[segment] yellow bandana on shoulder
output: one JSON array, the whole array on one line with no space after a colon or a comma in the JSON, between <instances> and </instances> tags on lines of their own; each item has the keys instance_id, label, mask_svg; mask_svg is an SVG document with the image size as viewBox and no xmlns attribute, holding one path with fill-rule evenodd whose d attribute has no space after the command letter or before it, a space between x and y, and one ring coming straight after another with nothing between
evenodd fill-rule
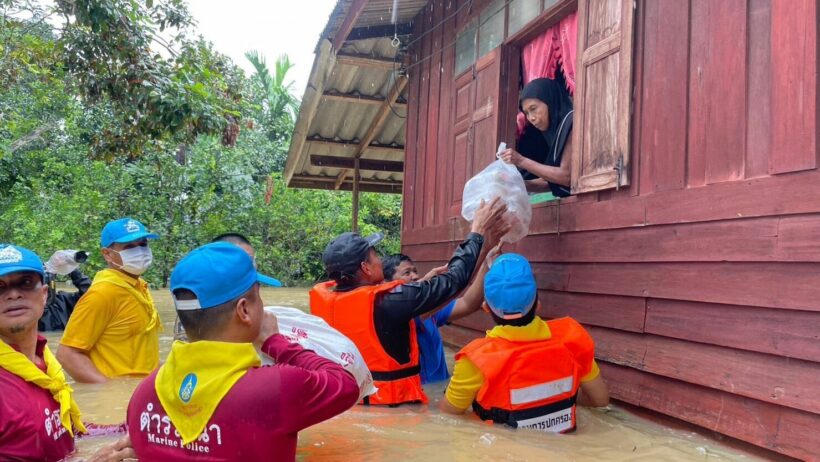
<instances>
[{"instance_id":1,"label":"yellow bandana on shoulder","mask_svg":"<svg viewBox=\"0 0 820 462\"><path fill-rule=\"evenodd\" d=\"M94 277L93 283L103 282L107 282L122 288L126 290L138 300L148 313L150 320L145 330L146 334L156 328L160 332L164 330L156 308L149 292L147 291L144 293L139 291L130 283L129 283L119 271L108 268L100 271Z\"/></svg>"},{"instance_id":2,"label":"yellow bandana on shoulder","mask_svg":"<svg viewBox=\"0 0 820 462\"><path fill-rule=\"evenodd\" d=\"M73 390L66 382L62 367L46 345L43 351L43 357L46 367L45 373L23 354L15 350L4 342L0 340L0 367L28 382L32 383L50 392L60 406L60 416L62 424L69 434L74 436L74 428L83 434L87 432L81 420L81 414L78 406L74 400L72 394Z\"/></svg>"},{"instance_id":3,"label":"yellow bandana on shoulder","mask_svg":"<svg viewBox=\"0 0 820 462\"><path fill-rule=\"evenodd\" d=\"M184 444L189 444L198 438L211 418L217 406L238 380L251 368L261 366L261 361L253 345L249 343L233 343L210 341L200 341L189 343L177 341L172 344L170 353L165 364L160 367L155 380L155 387L159 400L168 416L183 439Z\"/></svg>"}]
</instances>

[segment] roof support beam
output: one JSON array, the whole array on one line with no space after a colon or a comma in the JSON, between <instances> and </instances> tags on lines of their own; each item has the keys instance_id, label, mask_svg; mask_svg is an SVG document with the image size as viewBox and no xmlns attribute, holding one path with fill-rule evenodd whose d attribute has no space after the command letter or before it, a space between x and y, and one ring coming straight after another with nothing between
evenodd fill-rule
<instances>
[{"instance_id":1,"label":"roof support beam","mask_svg":"<svg viewBox=\"0 0 820 462\"><path fill-rule=\"evenodd\" d=\"M335 177L324 177L305 175L294 175L288 185L288 187L318 189L334 190ZM402 183L398 181L384 181L369 179L360 179L360 191L365 192L391 193L398 194L402 194ZM347 181L338 189L352 191L352 181Z\"/></svg>"},{"instance_id":2,"label":"roof support beam","mask_svg":"<svg viewBox=\"0 0 820 462\"><path fill-rule=\"evenodd\" d=\"M396 67L400 66L400 63L396 63L393 59L374 57L369 55L359 54L338 53L336 57L337 64L350 65L350 66L372 68L391 71Z\"/></svg>"},{"instance_id":3,"label":"roof support beam","mask_svg":"<svg viewBox=\"0 0 820 462\"><path fill-rule=\"evenodd\" d=\"M377 105L382 104L386 101L384 98L373 96L357 94L347 94L331 92L323 92L322 98L326 100L345 102L350 102L364 104L370 104ZM391 105L394 107L404 107L407 103L400 102L396 102Z\"/></svg>"},{"instance_id":4,"label":"roof support beam","mask_svg":"<svg viewBox=\"0 0 820 462\"><path fill-rule=\"evenodd\" d=\"M358 147L360 142L357 140L339 140L330 138L312 137L308 137L305 141L312 143L336 146L354 147ZM368 147L368 149L376 149L403 153L405 148L401 145L388 145L372 143Z\"/></svg>"},{"instance_id":5,"label":"roof support beam","mask_svg":"<svg viewBox=\"0 0 820 462\"><path fill-rule=\"evenodd\" d=\"M357 159L347 157L343 157L319 155L310 155L310 161L311 165L321 167L336 168L355 169ZM402 173L404 164L405 163L397 161L370 159L358 159L359 169L364 170Z\"/></svg>"},{"instance_id":6,"label":"roof support beam","mask_svg":"<svg viewBox=\"0 0 820 462\"><path fill-rule=\"evenodd\" d=\"M372 121L367 131L358 145L354 158L360 158L381 129L388 116L392 110L392 106L401 93L404 89L408 81L406 75L397 77L384 102L379 109L376 115ZM338 189L344 181L350 169L343 169L337 177L334 187Z\"/></svg>"},{"instance_id":7,"label":"roof support beam","mask_svg":"<svg viewBox=\"0 0 820 462\"><path fill-rule=\"evenodd\" d=\"M341 49L353 29L356 22L361 14L364 10L368 0L354 0L346 14L344 20L334 36L332 40L333 48L337 51Z\"/></svg>"},{"instance_id":8,"label":"roof support beam","mask_svg":"<svg viewBox=\"0 0 820 462\"><path fill-rule=\"evenodd\" d=\"M396 34L400 36L404 36L412 34L413 30L413 25L412 21L407 23L401 23L395 26L391 24L379 26L368 26L353 28L346 39L349 41L362 40L366 39L392 37Z\"/></svg>"}]
</instances>

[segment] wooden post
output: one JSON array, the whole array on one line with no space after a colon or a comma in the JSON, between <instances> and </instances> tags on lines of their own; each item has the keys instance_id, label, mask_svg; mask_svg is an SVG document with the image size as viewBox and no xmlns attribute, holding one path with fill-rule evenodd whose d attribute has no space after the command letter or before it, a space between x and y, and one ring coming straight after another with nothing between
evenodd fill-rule
<instances>
[{"instance_id":1,"label":"wooden post","mask_svg":"<svg viewBox=\"0 0 820 462\"><path fill-rule=\"evenodd\" d=\"M355 158L354 163L353 181L352 194L352 232L358 232L359 199L359 183L360 177L359 162L360 164L359 158Z\"/></svg>"}]
</instances>

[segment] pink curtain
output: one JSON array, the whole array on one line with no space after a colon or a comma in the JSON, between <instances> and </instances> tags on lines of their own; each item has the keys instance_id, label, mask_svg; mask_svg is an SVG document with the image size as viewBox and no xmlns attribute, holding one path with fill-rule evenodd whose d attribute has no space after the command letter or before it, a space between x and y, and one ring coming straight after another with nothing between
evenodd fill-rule
<instances>
[{"instance_id":1,"label":"pink curtain","mask_svg":"<svg viewBox=\"0 0 820 462\"><path fill-rule=\"evenodd\" d=\"M572 13L524 46L521 53L523 73L523 83L525 84L537 78L545 77L554 79L559 64L563 70L566 83L569 93L573 96L575 88L575 62L577 47L577 13ZM525 115L519 112L517 118L517 133L519 137L523 134L526 123Z\"/></svg>"}]
</instances>

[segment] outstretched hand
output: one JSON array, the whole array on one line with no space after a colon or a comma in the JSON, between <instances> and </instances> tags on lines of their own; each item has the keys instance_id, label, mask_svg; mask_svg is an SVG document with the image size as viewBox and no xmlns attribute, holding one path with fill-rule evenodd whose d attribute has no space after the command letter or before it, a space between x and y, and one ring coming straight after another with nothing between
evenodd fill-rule
<instances>
[{"instance_id":1,"label":"outstretched hand","mask_svg":"<svg viewBox=\"0 0 820 462\"><path fill-rule=\"evenodd\" d=\"M483 200L476 211L471 231L481 234L485 240L485 244L491 247L495 247L500 241L500 240L511 228L510 220L506 213L507 211L507 206L499 197L495 197L492 201L488 203Z\"/></svg>"},{"instance_id":2,"label":"outstretched hand","mask_svg":"<svg viewBox=\"0 0 820 462\"><path fill-rule=\"evenodd\" d=\"M136 459L136 455L131 444L130 438L126 435L124 437L109 445L104 447L91 456L86 462L118 462L127 459Z\"/></svg>"},{"instance_id":3,"label":"outstretched hand","mask_svg":"<svg viewBox=\"0 0 820 462\"><path fill-rule=\"evenodd\" d=\"M448 272L448 267L446 264L441 266L435 267L432 269L424 276L418 281L421 282L429 280L436 276Z\"/></svg>"}]
</instances>

